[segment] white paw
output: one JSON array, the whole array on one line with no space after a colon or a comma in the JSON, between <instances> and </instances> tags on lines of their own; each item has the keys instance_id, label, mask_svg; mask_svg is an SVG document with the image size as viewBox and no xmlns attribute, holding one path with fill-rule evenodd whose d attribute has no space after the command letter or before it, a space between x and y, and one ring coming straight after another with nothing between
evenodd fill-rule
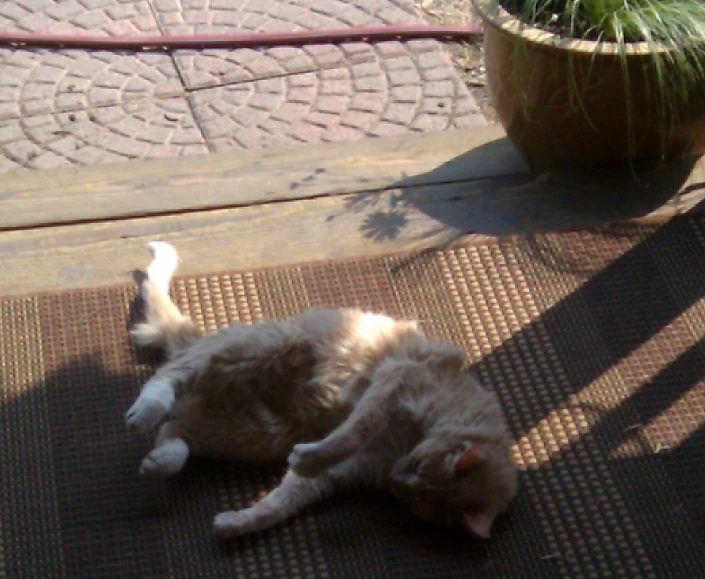
<instances>
[{"instance_id":1,"label":"white paw","mask_svg":"<svg viewBox=\"0 0 705 579\"><path fill-rule=\"evenodd\" d=\"M225 539L246 534L250 532L251 520L245 509L240 511L229 511L218 514L214 519L213 528L214 535L218 538Z\"/></svg>"},{"instance_id":2,"label":"white paw","mask_svg":"<svg viewBox=\"0 0 705 579\"><path fill-rule=\"evenodd\" d=\"M162 478L174 474L182 469L188 458L189 454L189 450L187 444L182 439L174 439L167 442L161 446L152 450L143 460L139 471L141 475L149 477Z\"/></svg>"},{"instance_id":3,"label":"white paw","mask_svg":"<svg viewBox=\"0 0 705 579\"><path fill-rule=\"evenodd\" d=\"M155 427L158 423L168 412L175 399L173 387L170 381L163 379L153 379L145 385L140 395L136 401L128 411L125 418L128 429L140 432L146 432Z\"/></svg>"},{"instance_id":4,"label":"white paw","mask_svg":"<svg viewBox=\"0 0 705 579\"><path fill-rule=\"evenodd\" d=\"M328 468L318 450L319 443L302 443L294 446L288 458L288 463L293 472L302 477L309 478L315 478Z\"/></svg>"},{"instance_id":5,"label":"white paw","mask_svg":"<svg viewBox=\"0 0 705 579\"><path fill-rule=\"evenodd\" d=\"M147 432L155 427L169 409L158 399L140 396L128 411L125 419L128 429L138 432L143 433Z\"/></svg>"},{"instance_id":6,"label":"white paw","mask_svg":"<svg viewBox=\"0 0 705 579\"><path fill-rule=\"evenodd\" d=\"M176 249L168 243L157 241L148 242L148 249L152 257L152 261L147 269L147 276L154 284L158 286L163 293L168 294L169 284L172 277L177 267L179 259Z\"/></svg>"}]
</instances>

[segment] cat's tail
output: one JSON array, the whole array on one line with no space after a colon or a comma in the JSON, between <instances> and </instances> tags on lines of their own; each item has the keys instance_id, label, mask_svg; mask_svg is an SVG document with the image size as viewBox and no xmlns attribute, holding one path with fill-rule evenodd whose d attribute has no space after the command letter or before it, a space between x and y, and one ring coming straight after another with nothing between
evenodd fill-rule
<instances>
[{"instance_id":1,"label":"cat's tail","mask_svg":"<svg viewBox=\"0 0 705 579\"><path fill-rule=\"evenodd\" d=\"M191 320L183 315L169 297L169 284L178 264L178 254L173 246L165 242L152 241L147 245L152 258L141 287L141 292L144 304L145 321L134 326L130 333L137 345L163 349L170 358L187 348L200 337L201 333Z\"/></svg>"}]
</instances>

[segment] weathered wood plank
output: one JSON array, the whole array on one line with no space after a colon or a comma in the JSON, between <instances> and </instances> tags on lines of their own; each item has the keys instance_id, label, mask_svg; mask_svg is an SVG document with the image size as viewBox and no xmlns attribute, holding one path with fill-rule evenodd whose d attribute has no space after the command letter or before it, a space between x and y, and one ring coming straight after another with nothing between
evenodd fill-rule
<instances>
[{"instance_id":1,"label":"weathered wood plank","mask_svg":"<svg viewBox=\"0 0 705 579\"><path fill-rule=\"evenodd\" d=\"M181 214L0 232L0 261L4 269L0 281L0 296L50 290L97 286L129 280L131 270L146 263L145 243L153 239L165 239L175 244L183 257L181 273L195 274L226 270L258 268L319 260L377 255L440 246L470 234L499 235L589 227L612 221L655 216L676 191L684 191L684 197L702 199L705 187L697 184L685 190L681 187L692 169L687 164L679 169L642 173L638 184L622 169L590 176L590 172L568 171L534 177L520 175L460 183L394 189L216 210L207 210Z\"/></svg>"},{"instance_id":2,"label":"weathered wood plank","mask_svg":"<svg viewBox=\"0 0 705 579\"><path fill-rule=\"evenodd\" d=\"M204 209L230 208L254 204L416 185L463 181L523 173L523 164L500 127L490 126L464 130L421 135L417 134L352 142L280 149L229 152L198 157L155 160L37 172L22 171L3 176L0 186L0 229L156 215Z\"/></svg>"},{"instance_id":3,"label":"weathered wood plank","mask_svg":"<svg viewBox=\"0 0 705 579\"><path fill-rule=\"evenodd\" d=\"M178 248L183 260L180 273L193 274L211 271L258 267L362 255L374 255L444 243L457 234L452 229L443 227L420 211L406 211L402 228L396 233L382 234L366 233L366 221L373 206L361 212L347 209L345 197L326 197L317 199L172 216L2 232L0 236L0 261L3 265L3 274L0 278L0 296L56 289L88 287L127 281L135 267L146 265L145 242L155 239L169 240ZM381 193L373 207L389 206L390 193Z\"/></svg>"}]
</instances>

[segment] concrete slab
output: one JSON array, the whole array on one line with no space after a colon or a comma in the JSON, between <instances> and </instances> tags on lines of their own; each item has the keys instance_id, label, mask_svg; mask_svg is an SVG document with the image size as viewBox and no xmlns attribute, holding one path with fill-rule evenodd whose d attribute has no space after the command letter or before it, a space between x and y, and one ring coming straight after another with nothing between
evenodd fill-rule
<instances>
[{"instance_id":1,"label":"concrete slab","mask_svg":"<svg viewBox=\"0 0 705 579\"><path fill-rule=\"evenodd\" d=\"M197 155L215 151L355 140L363 137L434 131L484 125L484 117L437 42L427 41L367 43L262 49L214 50L156 53L0 48L0 171L45 168L167 156ZM0 4L0 29L111 35L218 33L240 30L253 31L332 28L422 21L410 0L22 0Z\"/></svg>"}]
</instances>

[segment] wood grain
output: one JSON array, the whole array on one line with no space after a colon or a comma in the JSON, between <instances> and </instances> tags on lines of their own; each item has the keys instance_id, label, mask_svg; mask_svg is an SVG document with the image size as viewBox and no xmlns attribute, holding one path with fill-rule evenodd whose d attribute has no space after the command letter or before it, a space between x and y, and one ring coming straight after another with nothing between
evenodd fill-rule
<instances>
[{"instance_id":1,"label":"wood grain","mask_svg":"<svg viewBox=\"0 0 705 579\"><path fill-rule=\"evenodd\" d=\"M21 171L5 175L0 186L0 230L144 216L208 209L234 208L249 205L399 187L473 180L524 173L523 163L500 127L491 126L464 130L422 135L418 134L316 146L229 152L198 157L155 160L37 172Z\"/></svg>"},{"instance_id":2,"label":"wood grain","mask_svg":"<svg viewBox=\"0 0 705 579\"><path fill-rule=\"evenodd\" d=\"M181 273L193 275L209 272L257 268L349 257L373 256L440 246L472 236L523 234L589 227L615 221L639 218L664 219L680 212L685 200L692 209L705 195L703 184L683 185L692 181L692 163L681 166L640 172L638 180L625 168L597 172L571 170L536 176L521 174L462 182L368 191L222 209L194 211L180 214L36 228L0 232L0 262L4 265L0 282L0 295L14 295L51 290L98 286L129 281L132 270L147 265L146 243L156 238L172 242L182 255ZM680 191L680 199L670 200Z\"/></svg>"},{"instance_id":3,"label":"wood grain","mask_svg":"<svg viewBox=\"0 0 705 579\"><path fill-rule=\"evenodd\" d=\"M265 205L172 216L0 232L0 258L5 273L0 278L0 295L11 295L49 290L97 286L128 281L132 270L147 265L146 242L156 239L171 241L178 249L182 258L180 273L193 274L223 270L252 268L361 255L374 255L443 244L458 234L449 227L444 227L418 210L406 210L403 227L399 231L379 234L366 230L366 217L374 210L390 210L390 193L381 193L373 206L359 212L348 208L344 197L331 197L281 203L275 206Z\"/></svg>"}]
</instances>

